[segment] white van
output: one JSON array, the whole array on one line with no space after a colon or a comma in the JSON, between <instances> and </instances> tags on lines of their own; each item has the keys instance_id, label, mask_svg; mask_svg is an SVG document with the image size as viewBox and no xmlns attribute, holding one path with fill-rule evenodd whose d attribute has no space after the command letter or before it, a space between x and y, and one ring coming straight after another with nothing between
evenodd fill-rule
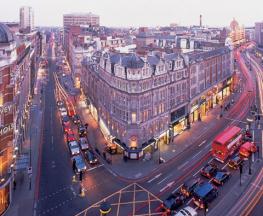
<instances>
[{"instance_id":1,"label":"white van","mask_svg":"<svg viewBox=\"0 0 263 216\"><path fill-rule=\"evenodd\" d=\"M196 216L198 215L196 210L189 206L186 207L182 209L177 213L176 212L175 216Z\"/></svg>"}]
</instances>

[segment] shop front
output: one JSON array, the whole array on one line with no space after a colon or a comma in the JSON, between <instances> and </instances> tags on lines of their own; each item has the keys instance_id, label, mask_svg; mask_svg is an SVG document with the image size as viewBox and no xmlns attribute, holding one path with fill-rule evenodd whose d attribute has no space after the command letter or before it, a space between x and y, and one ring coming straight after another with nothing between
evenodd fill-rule
<instances>
[{"instance_id":1,"label":"shop front","mask_svg":"<svg viewBox=\"0 0 263 216\"><path fill-rule=\"evenodd\" d=\"M189 118L190 116L190 123L194 123L194 122L198 121L198 117L199 113L198 108L199 107L198 104L195 104L195 105L191 107L190 114Z\"/></svg>"},{"instance_id":2,"label":"shop front","mask_svg":"<svg viewBox=\"0 0 263 216\"><path fill-rule=\"evenodd\" d=\"M166 131L162 133L161 134L157 140L158 140L157 143L158 146L166 144L169 144L169 130Z\"/></svg>"},{"instance_id":3,"label":"shop front","mask_svg":"<svg viewBox=\"0 0 263 216\"><path fill-rule=\"evenodd\" d=\"M0 215L4 215L3 214L7 209L10 203L11 199L11 178L8 178L8 179L6 182L4 178L3 186L2 184L0 187Z\"/></svg>"},{"instance_id":4,"label":"shop front","mask_svg":"<svg viewBox=\"0 0 263 216\"><path fill-rule=\"evenodd\" d=\"M185 116L183 117L174 123L172 127L173 132L173 136L175 136L181 134L186 128L187 130L187 119Z\"/></svg>"},{"instance_id":5,"label":"shop front","mask_svg":"<svg viewBox=\"0 0 263 216\"><path fill-rule=\"evenodd\" d=\"M208 110L208 105L206 101L206 98L203 96L202 95L200 102L199 108L200 118L201 118L205 116L206 116L206 114Z\"/></svg>"},{"instance_id":6,"label":"shop front","mask_svg":"<svg viewBox=\"0 0 263 216\"><path fill-rule=\"evenodd\" d=\"M91 102L89 105L90 112L93 117L96 121L97 123L98 121L98 113L96 108Z\"/></svg>"},{"instance_id":7,"label":"shop front","mask_svg":"<svg viewBox=\"0 0 263 216\"><path fill-rule=\"evenodd\" d=\"M188 119L186 117L186 107L184 106L175 111L171 113L171 123L169 127L169 132L170 130L169 136L172 137L182 133L187 127L188 123Z\"/></svg>"},{"instance_id":8,"label":"shop front","mask_svg":"<svg viewBox=\"0 0 263 216\"><path fill-rule=\"evenodd\" d=\"M99 123L100 128L103 135L107 141L111 141L111 135L109 130L107 126L103 120L104 119L100 118Z\"/></svg>"}]
</instances>

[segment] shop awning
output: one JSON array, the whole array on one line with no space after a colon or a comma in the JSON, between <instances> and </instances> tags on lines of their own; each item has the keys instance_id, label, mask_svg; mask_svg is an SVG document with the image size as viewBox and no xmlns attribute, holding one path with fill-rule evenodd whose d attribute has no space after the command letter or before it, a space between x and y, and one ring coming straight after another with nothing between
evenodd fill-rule
<instances>
[{"instance_id":1,"label":"shop awning","mask_svg":"<svg viewBox=\"0 0 263 216\"><path fill-rule=\"evenodd\" d=\"M112 140L113 143L117 145L123 149L126 149L127 148L126 144L120 141L119 139L115 138Z\"/></svg>"},{"instance_id":2,"label":"shop awning","mask_svg":"<svg viewBox=\"0 0 263 216\"><path fill-rule=\"evenodd\" d=\"M153 138L151 139L146 142L142 144L142 148L144 149L150 146L150 145L154 145L155 144L157 140Z\"/></svg>"}]
</instances>

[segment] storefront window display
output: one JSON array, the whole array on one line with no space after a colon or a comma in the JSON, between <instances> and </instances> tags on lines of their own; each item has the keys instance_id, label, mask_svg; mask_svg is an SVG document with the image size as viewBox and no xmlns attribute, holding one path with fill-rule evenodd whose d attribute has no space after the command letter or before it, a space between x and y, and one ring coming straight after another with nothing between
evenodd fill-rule
<instances>
[{"instance_id":1,"label":"storefront window display","mask_svg":"<svg viewBox=\"0 0 263 216\"><path fill-rule=\"evenodd\" d=\"M173 126L173 132L174 136L175 136L183 132L187 127L187 122L186 118L184 118L180 120Z\"/></svg>"},{"instance_id":2,"label":"storefront window display","mask_svg":"<svg viewBox=\"0 0 263 216\"><path fill-rule=\"evenodd\" d=\"M0 189L0 215L1 215L5 212L8 207L10 203L10 183L8 184L4 187Z\"/></svg>"}]
</instances>

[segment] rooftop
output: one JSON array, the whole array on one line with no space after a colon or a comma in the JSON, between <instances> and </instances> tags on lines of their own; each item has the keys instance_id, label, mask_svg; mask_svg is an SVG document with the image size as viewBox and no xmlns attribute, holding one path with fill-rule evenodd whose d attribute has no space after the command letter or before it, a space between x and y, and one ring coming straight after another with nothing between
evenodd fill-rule
<instances>
[{"instance_id":1,"label":"rooftop","mask_svg":"<svg viewBox=\"0 0 263 216\"><path fill-rule=\"evenodd\" d=\"M0 23L0 44L3 43L9 43L14 41L14 37L12 33L8 27L6 27L8 26L2 23Z\"/></svg>"}]
</instances>

